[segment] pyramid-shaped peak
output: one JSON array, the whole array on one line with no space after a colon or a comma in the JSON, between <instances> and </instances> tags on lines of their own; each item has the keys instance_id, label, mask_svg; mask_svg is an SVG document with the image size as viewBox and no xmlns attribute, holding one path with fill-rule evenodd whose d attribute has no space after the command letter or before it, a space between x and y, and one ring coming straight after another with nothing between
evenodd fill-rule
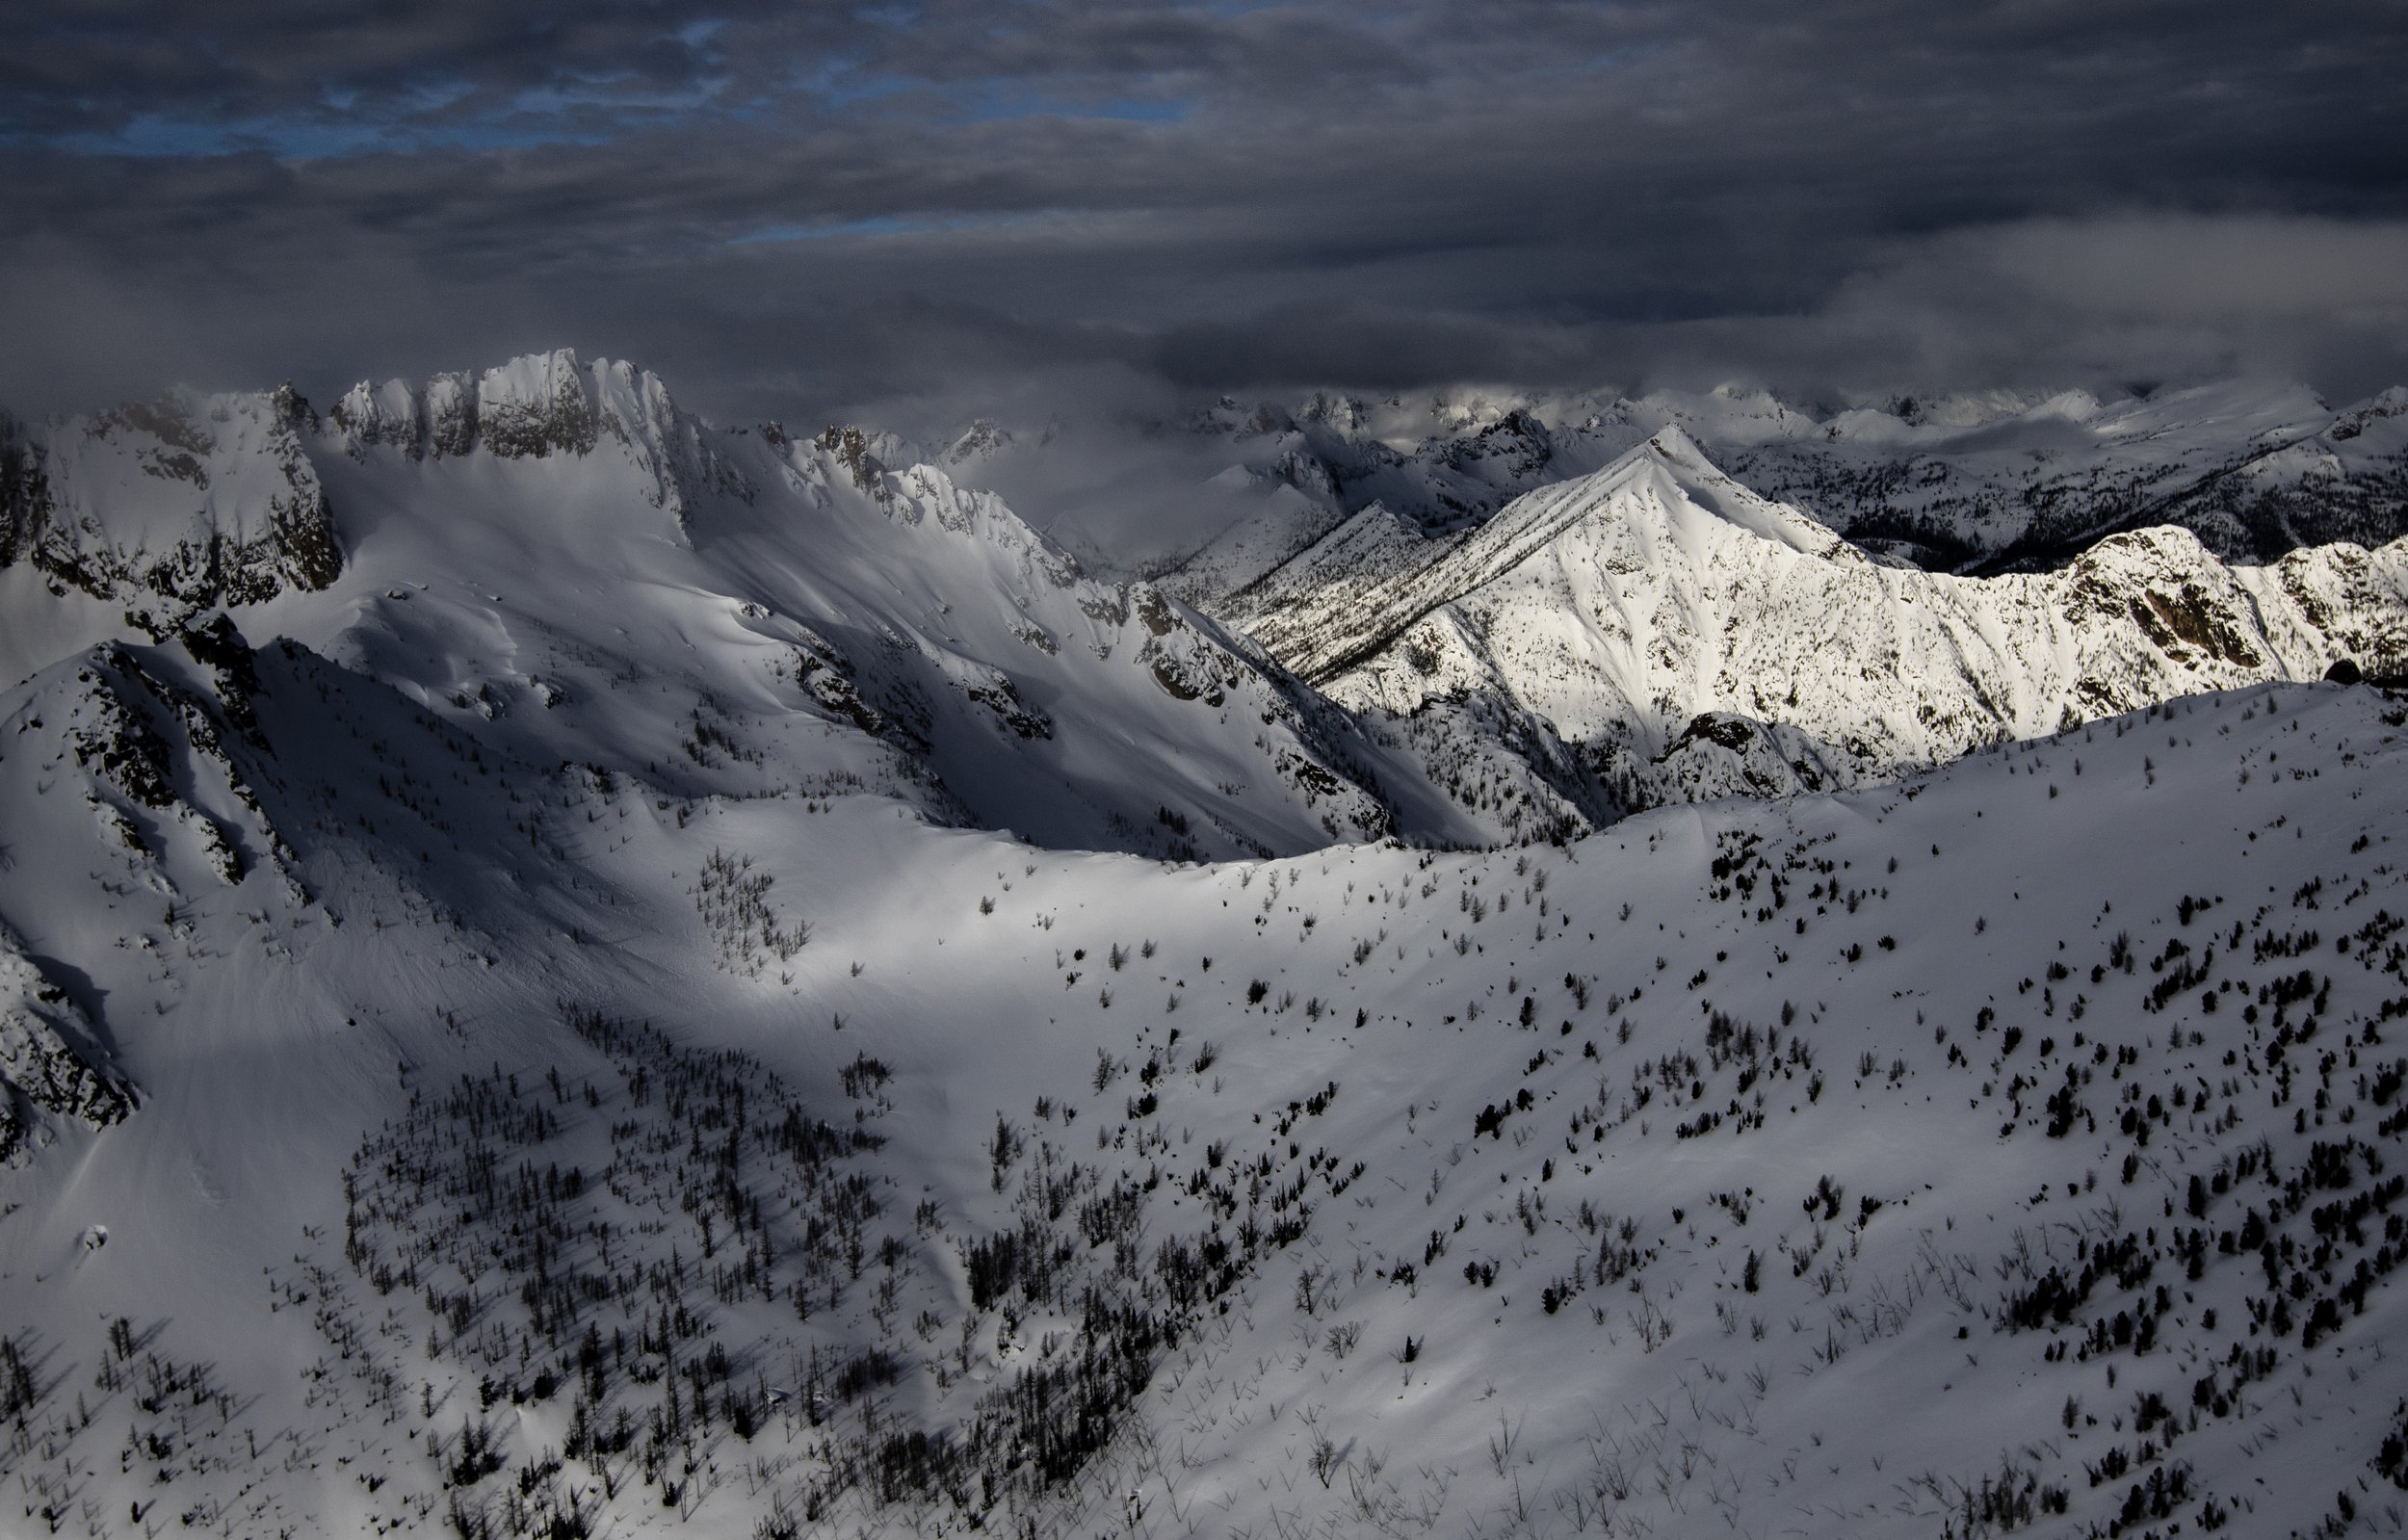
<instances>
[{"instance_id":1,"label":"pyramid-shaped peak","mask_svg":"<svg viewBox=\"0 0 2408 1540\"><path fill-rule=\"evenodd\" d=\"M1824 526L1789 506L1764 498L1720 469L1685 430L1668 424L1593 475L1528 496L1532 511L1552 507L1564 526L1603 516L1626 520L1638 511L1632 499L1644 487L1654 495L1647 501L1674 534L1703 535L1712 520L1806 555L1844 559L1856 555L1854 549Z\"/></svg>"}]
</instances>

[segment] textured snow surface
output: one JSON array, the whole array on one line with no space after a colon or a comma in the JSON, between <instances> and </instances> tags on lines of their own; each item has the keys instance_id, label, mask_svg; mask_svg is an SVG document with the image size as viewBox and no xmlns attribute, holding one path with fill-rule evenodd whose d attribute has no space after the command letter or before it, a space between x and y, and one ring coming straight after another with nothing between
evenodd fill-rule
<instances>
[{"instance_id":1,"label":"textured snow surface","mask_svg":"<svg viewBox=\"0 0 2408 1540\"><path fill-rule=\"evenodd\" d=\"M2402 710L2367 687L2263 686L2103 720L1881 790L1659 811L1563 848L1443 856L1375 846L1202 868L1044 851L905 818L882 796L665 797L639 776L518 753L499 722L449 718L289 643L216 667L169 647L71 658L0 698L13 847L0 913L46 972L76 980L141 1103L106 1130L62 1116L0 1188L0 1323L25 1374L5 1450L12 1527L110 1534L144 1521L230 1534L511 1530L898 1532L1378 1533L1966 1533L1968 1513L2046 1533L2371 1525L2395 1504L2401 1080L2390 1035L2408 983L2394 841L2403 822ZM231 882L182 807L207 809L248 859ZM117 734L79 764L73 736L105 719Z\"/></svg>"},{"instance_id":2,"label":"textured snow surface","mask_svg":"<svg viewBox=\"0 0 2408 1540\"><path fill-rule=\"evenodd\" d=\"M1900 568L1727 474L1677 425L1460 521L1353 509L1241 631L1144 582L1095 579L967 476L993 445L912 466L878 433L711 430L640 370L562 353L353 394L322 422L272 396L189 408L210 456L289 438L329 515L340 570L210 596L171 585L142 613L57 556L0 568L0 1533L1358 1536L2388 1534L2408 1511L2408 1396L2393 1277L2408 1255L2408 704L2377 686L2319 682L2335 658L2399 672L2402 549L2336 545L2233 567L2182 528L2123 533L2054 570L1976 581ZM121 516L93 470L60 471L42 508L88 507L81 554L198 539L137 469ZM2113 405L1988 398L1892 413L1915 432L2112 417ZM1384 432L1379 413L1326 397L1228 432ZM1499 490L1528 431L1506 404L1454 427L1508 426L1451 472ZM76 437L93 466L167 444L160 423ZM1798 413L1734 394L1716 409L1776 443Z\"/></svg>"}]
</instances>

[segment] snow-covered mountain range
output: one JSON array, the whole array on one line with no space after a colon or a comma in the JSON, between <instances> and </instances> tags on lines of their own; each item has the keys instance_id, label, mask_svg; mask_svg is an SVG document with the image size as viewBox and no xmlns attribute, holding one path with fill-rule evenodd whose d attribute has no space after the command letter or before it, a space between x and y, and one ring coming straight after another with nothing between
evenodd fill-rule
<instances>
[{"instance_id":1,"label":"snow-covered mountain range","mask_svg":"<svg viewBox=\"0 0 2408 1540\"><path fill-rule=\"evenodd\" d=\"M166 398L149 407L62 423L24 449L11 509L14 627L0 668L13 678L66 649L132 628L160 639L213 606L231 606L249 635L285 636L402 688L431 709L500 719L496 732L584 762L633 766L684 796L884 790L939 821L1008 827L1042 843L1209 855L1286 851L1383 835L1400 816L1441 840L1476 833L1416 771L1238 637L1140 582L1094 582L991 495L964 490L934 466L885 466L855 429L793 441L772 431L714 431L679 411L660 379L628 365L558 353L415 384L359 385L319 420L292 398ZM281 509L311 509L310 539L295 556Z\"/></svg>"},{"instance_id":2,"label":"snow-covered mountain range","mask_svg":"<svg viewBox=\"0 0 2408 1540\"><path fill-rule=\"evenodd\" d=\"M293 395L191 396L13 431L0 463L0 1531L39 1534L1427 1535L2384 1533L2408 1510L2408 1381L2398 1372L2408 942L2393 840L2408 825L2408 706L2375 685L2402 669L2403 546L2332 543L2242 562L2180 526L2125 530L2045 570L1983 578L1920 571L1749 485L1702 432L1657 421L1567 473L1441 518L1356 508L1199 610L1165 582L1096 578L976 483L980 445L934 466L877 432L713 429L639 368L560 354L351 392L321 415Z\"/></svg>"},{"instance_id":3,"label":"snow-covered mountain range","mask_svg":"<svg viewBox=\"0 0 2408 1540\"><path fill-rule=\"evenodd\" d=\"M982 424L926 464L894 435L842 427L797 440L773 427L719 431L679 410L657 376L560 352L414 383L358 384L321 417L293 394L164 398L13 436L0 518L0 584L42 584L59 603L25 602L0 668L13 676L131 625L155 639L216 605L460 711L540 705L545 746L598 763L633 762L694 794L860 784L895 791L941 821L1008 827L1040 843L1197 856L1285 852L1390 833L1443 846L1583 830L1654 802L1849 783L2195 690L2320 674L2343 658L2381 674L2408 667L2396 548L2300 547L2264 565L2230 565L2178 526L2127 533L2046 572L1984 583L1919 573L1884 544L1859 545L1717 469L1685 422L1749 456L1778 445L1938 443L2081 423L2094 456L2141 456L2165 478L2298 429L2312 397L2231 389L2107 411L2071 399L1952 401L1816 422L1766 396L1650 397L1552 431L1529 407L1475 399L1430 409L1456 432L1400 458L1383 445L1407 420L1325 394L1299 411L1207 412L1191 428L1277 454L1285 494L1158 580L1099 580L974 482L1008 435ZM2385 398L2316 430L2395 469L2408 420L2383 414ZM672 661L678 682L649 714L609 699L615 679ZM1373 457L1328 471L1338 445Z\"/></svg>"},{"instance_id":4,"label":"snow-covered mountain range","mask_svg":"<svg viewBox=\"0 0 2408 1540\"><path fill-rule=\"evenodd\" d=\"M1396 725L1453 770L1449 785L1521 831L1587 826L1612 807L1854 783L2184 694L2268 678L2317 678L2342 659L2383 674L2408 672L2408 544L2299 549L2268 566L2226 565L2179 527L2110 535L2057 571L1989 579L1957 578L1891 565L1716 470L1679 429L1666 429L1601 472L1530 492L1468 531L1431 537L1375 509L1361 513L1246 590L1231 616L1284 663L1369 718Z\"/></svg>"},{"instance_id":5,"label":"snow-covered mountain range","mask_svg":"<svg viewBox=\"0 0 2408 1540\"><path fill-rule=\"evenodd\" d=\"M1374 506L1428 534L1480 522L1522 492L1593 473L1660 430L1676 427L1725 470L1881 556L1940 571L2039 570L2063 564L2107 534L2164 524L2187 529L2223 559L2272 560L2293 547L2345 540L2376 546L2408 532L2408 387L2335 408L2305 387L2280 381L2236 380L2104 400L2084 390L1893 398L1874 405L1808 406L1754 387L1617 396L1478 390L1373 401L1323 391L1294 405L1223 403L1182 425L1184 432L1218 442L1228 464L1217 484L1252 489L1256 506L1191 548L1151 563L1172 592L1213 609L1355 514ZM955 451L973 458L1012 453L1008 437L990 425Z\"/></svg>"}]
</instances>

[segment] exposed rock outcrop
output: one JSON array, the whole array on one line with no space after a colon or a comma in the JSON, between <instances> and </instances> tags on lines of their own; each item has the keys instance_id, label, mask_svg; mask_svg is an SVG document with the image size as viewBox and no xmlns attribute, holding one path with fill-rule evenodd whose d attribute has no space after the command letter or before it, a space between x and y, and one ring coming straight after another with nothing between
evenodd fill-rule
<instances>
[{"instance_id":1,"label":"exposed rock outcrop","mask_svg":"<svg viewBox=\"0 0 2408 1540\"><path fill-rule=\"evenodd\" d=\"M136 1108L136 1091L108 1062L83 1007L26 951L18 935L0 925L0 1165L13 1164L44 1134L44 1119L68 1119L99 1131L121 1121Z\"/></svg>"}]
</instances>

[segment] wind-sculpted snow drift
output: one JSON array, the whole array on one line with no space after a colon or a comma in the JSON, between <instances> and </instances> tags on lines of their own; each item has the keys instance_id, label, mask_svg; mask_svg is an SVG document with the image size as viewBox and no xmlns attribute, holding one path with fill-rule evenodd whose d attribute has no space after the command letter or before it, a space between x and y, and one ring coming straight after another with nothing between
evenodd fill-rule
<instances>
[{"instance_id":1,"label":"wind-sculpted snow drift","mask_svg":"<svg viewBox=\"0 0 2408 1540\"><path fill-rule=\"evenodd\" d=\"M1923 723L1897 765L1955 741L1884 694L1814 687L1929 609L2023 668L1963 757L1880 784L1653 809L1561 844L1443 852L1371 834L1480 828L1420 770L1453 715L1471 754L1575 754L1546 716L1604 695L1470 689L1351 717L1240 636L1141 586L1091 581L999 505L839 429L811 441L701 429L638 371L537 360L510 441L432 385L368 391L397 437L350 405L304 440L337 529L340 573L219 613L50 592L41 566L3 572L13 685L0 692L0 1531L39 1533L1495 1535L2351 1533L2408 1502L2408 1390L2394 1366L2408 1226L2408 903L2392 846L2408 823L2408 707L2373 686L2290 680L2339 648L2379 672L2390 553L2321 552L2256 573L2193 563L2164 535L2101 554L2101 577L2020 578L2040 617L1872 562L1664 445L1364 582L1337 628L1280 639L1339 688L1406 658L1421 628L1490 606L1489 678L1597 629L1650 567L1670 644L1809 626L1816 602L1890 604L1779 653L1805 704ZM2111 656L2176 701L2062 700ZM1526 573L1585 574L1547 632Z\"/></svg>"}]
</instances>

